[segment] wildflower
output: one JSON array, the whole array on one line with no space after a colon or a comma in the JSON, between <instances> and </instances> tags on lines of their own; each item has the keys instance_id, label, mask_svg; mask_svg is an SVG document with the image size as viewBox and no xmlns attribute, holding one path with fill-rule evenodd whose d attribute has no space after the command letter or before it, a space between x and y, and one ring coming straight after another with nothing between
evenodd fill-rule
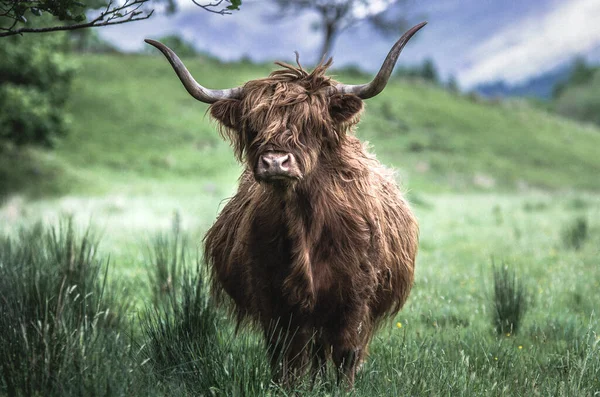
<instances>
[{"instance_id":1,"label":"wildflower","mask_svg":"<svg viewBox=\"0 0 600 397\"><path fill-rule=\"evenodd\" d=\"M499 357L494 357L494 361L495 359L497 362L498 358Z\"/></svg>"},{"instance_id":2,"label":"wildflower","mask_svg":"<svg viewBox=\"0 0 600 397\"><path fill-rule=\"evenodd\" d=\"M509 336L512 334L508 333L506 335L507 337L511 337Z\"/></svg>"},{"instance_id":3,"label":"wildflower","mask_svg":"<svg viewBox=\"0 0 600 397\"><path fill-rule=\"evenodd\" d=\"M523 347L522 345L519 345L518 348L519 349L521 350Z\"/></svg>"},{"instance_id":4,"label":"wildflower","mask_svg":"<svg viewBox=\"0 0 600 397\"><path fill-rule=\"evenodd\" d=\"M397 322L396 324L397 328L402 328L402 323L401 322Z\"/></svg>"}]
</instances>

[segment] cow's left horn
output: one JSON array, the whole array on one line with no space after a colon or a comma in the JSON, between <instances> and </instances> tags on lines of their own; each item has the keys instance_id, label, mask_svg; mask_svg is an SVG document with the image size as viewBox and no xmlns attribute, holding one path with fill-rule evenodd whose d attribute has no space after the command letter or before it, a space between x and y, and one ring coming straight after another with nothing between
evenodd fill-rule
<instances>
[{"instance_id":1,"label":"cow's left horn","mask_svg":"<svg viewBox=\"0 0 600 397\"><path fill-rule=\"evenodd\" d=\"M359 85L351 85L339 84L332 88L332 93L354 94L363 99L369 99L379 94L385 88L398 58L402 50L413 35L424 26L428 23L427 22L423 22L408 30L394 45L388 54L380 70L374 79L370 83Z\"/></svg>"},{"instance_id":2,"label":"cow's left horn","mask_svg":"<svg viewBox=\"0 0 600 397\"><path fill-rule=\"evenodd\" d=\"M145 42L152 45L160 50L168 60L186 89L193 97L202 102L210 104L222 99L239 99L242 94L242 87L238 87L229 89L215 90L206 88L197 83L180 59L172 50L163 44L157 41L146 38Z\"/></svg>"}]
</instances>

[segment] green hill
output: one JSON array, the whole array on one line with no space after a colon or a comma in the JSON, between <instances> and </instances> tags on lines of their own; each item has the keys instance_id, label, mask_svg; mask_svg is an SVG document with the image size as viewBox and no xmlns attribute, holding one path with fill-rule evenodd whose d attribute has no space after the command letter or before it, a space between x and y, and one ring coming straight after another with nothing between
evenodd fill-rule
<instances>
[{"instance_id":1,"label":"green hill","mask_svg":"<svg viewBox=\"0 0 600 397\"><path fill-rule=\"evenodd\" d=\"M491 190L508 191L523 188L600 190L600 130L580 125L534 109L522 102L492 103L452 94L421 82L392 81L381 95L368 101L357 133L362 139L370 141L378 157L385 163L398 169L400 178L407 189L426 192ZM240 171L227 144L220 138L206 112L207 106L191 98L183 88L163 56L121 55L87 55L79 58L80 68L73 89L69 110L72 118L70 135L51 152L35 151L33 157L51 172L42 173L42 186L53 185L52 190L91 193L114 191L144 193L167 189L179 192L198 192L199 183L205 189L230 191ZM210 59L188 59L186 63L198 81L209 87L220 88L238 85L250 79L266 76L275 65L222 64ZM340 74L335 79L349 83L359 82L355 77Z\"/></svg>"}]
</instances>

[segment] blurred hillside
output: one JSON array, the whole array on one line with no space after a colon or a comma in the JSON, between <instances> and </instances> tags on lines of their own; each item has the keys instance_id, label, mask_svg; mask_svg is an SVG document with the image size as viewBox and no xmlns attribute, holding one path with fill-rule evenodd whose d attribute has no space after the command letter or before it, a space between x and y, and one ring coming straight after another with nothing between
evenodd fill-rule
<instances>
[{"instance_id":1,"label":"blurred hillside","mask_svg":"<svg viewBox=\"0 0 600 397\"><path fill-rule=\"evenodd\" d=\"M562 65L552 70L533 77L518 85L510 85L503 81L497 81L479 85L475 87L475 92L489 98L525 97L533 100L534 105L553 111L562 116L583 122L590 122L600 126L600 67L596 63L591 63L582 57L577 57L567 64Z\"/></svg>"},{"instance_id":2,"label":"blurred hillside","mask_svg":"<svg viewBox=\"0 0 600 397\"><path fill-rule=\"evenodd\" d=\"M19 161L6 158L0 162L0 167L10 167L14 179L26 179L25 192L36 195L67 192L89 194L118 191L124 193L149 193L166 189L187 194L212 193L223 196L230 192L240 171L227 144L221 139L206 112L207 106L191 98L183 88L164 58L157 56L109 54L100 55L76 56L79 68L68 107L71 117L70 134L58 142L53 152L35 148L19 155ZM483 101L474 96L459 96L422 81L394 80L379 97L368 101L357 134L370 142L377 156L386 164L397 168L403 185L409 190L423 192L537 189L569 189L600 190L600 162L597 149L600 145L600 129L575 123L533 108L523 101L495 102ZM222 64L213 59L200 57L184 60L197 80L208 87L221 88L243 84L247 80L266 76L275 66L244 63ZM332 71L337 80L349 83L365 82L355 74Z\"/></svg>"},{"instance_id":3,"label":"blurred hillside","mask_svg":"<svg viewBox=\"0 0 600 397\"><path fill-rule=\"evenodd\" d=\"M571 64L563 64L547 72L542 73L516 85L510 85L503 81L499 81L489 82L477 85L473 90L486 97L521 97L538 98L548 100L552 98L556 86L564 83L568 80L573 68Z\"/></svg>"}]
</instances>

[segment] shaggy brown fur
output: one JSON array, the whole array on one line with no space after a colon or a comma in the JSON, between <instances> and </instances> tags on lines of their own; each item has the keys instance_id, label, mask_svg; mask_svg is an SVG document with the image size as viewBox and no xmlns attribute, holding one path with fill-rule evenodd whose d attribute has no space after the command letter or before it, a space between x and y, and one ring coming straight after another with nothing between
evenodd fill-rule
<instances>
[{"instance_id":1,"label":"shaggy brown fur","mask_svg":"<svg viewBox=\"0 0 600 397\"><path fill-rule=\"evenodd\" d=\"M324 75L330 62L318 66L311 74L301 68L284 64L267 78L248 82L244 87L242 100L221 100L211 105L210 112L222 125L221 133L231 141L238 159L246 164L237 193L225 206L205 238L205 256L213 271L215 295L223 297L223 291L233 300L238 321L249 320L261 326L272 362L274 377L287 384L305 372L311 361L314 375L322 371L329 357L352 385L357 365L365 356L368 344L381 320L398 312L406 301L412 285L418 238L417 223L407 203L402 197L391 172L380 164L352 133L362 107L362 101L354 95L330 95L325 88L336 83ZM298 161L302 176L292 181L273 184L257 182L254 173L259 156L266 151L292 153Z\"/></svg>"}]
</instances>

